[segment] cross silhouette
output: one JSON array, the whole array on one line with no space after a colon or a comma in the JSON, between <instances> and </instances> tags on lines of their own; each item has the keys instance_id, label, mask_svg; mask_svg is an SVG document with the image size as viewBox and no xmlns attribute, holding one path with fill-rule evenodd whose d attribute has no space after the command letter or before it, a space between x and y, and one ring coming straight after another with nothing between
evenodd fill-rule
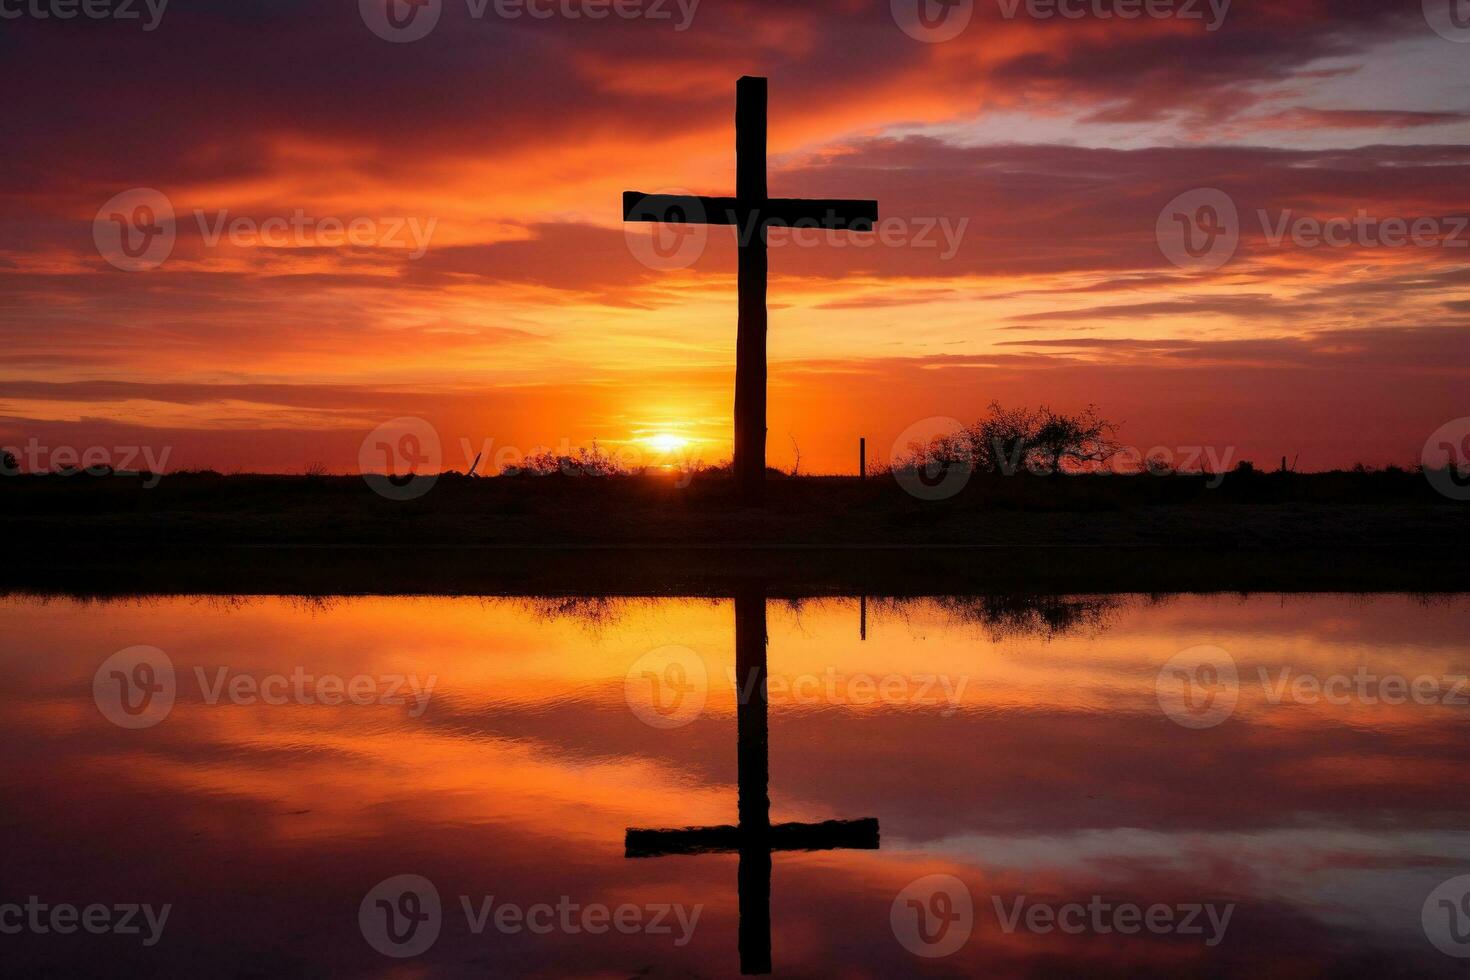
<instances>
[{"instance_id":1,"label":"cross silhouette","mask_svg":"<svg viewBox=\"0 0 1470 980\"><path fill-rule=\"evenodd\" d=\"M738 242L738 317L734 411L734 473L746 504L760 504L764 492L766 424L767 230L771 225L870 232L878 218L877 201L770 198L767 194L767 78L742 76L736 84L736 197L651 195L629 190L623 193L624 220L737 226Z\"/></svg>"},{"instance_id":2,"label":"cross silhouette","mask_svg":"<svg viewBox=\"0 0 1470 980\"><path fill-rule=\"evenodd\" d=\"M736 594L735 609L738 753L738 825L656 830L629 828L625 836L625 858L738 852L739 942L742 975L771 973L771 924L770 920L771 854L775 851L805 851L839 849L878 849L880 828L876 818L771 825L769 814L766 633L765 599L763 590L752 588Z\"/></svg>"}]
</instances>

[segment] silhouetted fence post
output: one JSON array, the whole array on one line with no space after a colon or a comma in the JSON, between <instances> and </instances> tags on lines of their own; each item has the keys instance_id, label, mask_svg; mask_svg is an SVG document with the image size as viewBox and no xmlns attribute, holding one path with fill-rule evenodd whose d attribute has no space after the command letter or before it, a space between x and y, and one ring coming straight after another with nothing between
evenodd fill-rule
<instances>
[{"instance_id":1,"label":"silhouetted fence post","mask_svg":"<svg viewBox=\"0 0 1470 980\"><path fill-rule=\"evenodd\" d=\"M860 437L860 448L859 471L860 479L866 479L866 441L865 437Z\"/></svg>"}]
</instances>

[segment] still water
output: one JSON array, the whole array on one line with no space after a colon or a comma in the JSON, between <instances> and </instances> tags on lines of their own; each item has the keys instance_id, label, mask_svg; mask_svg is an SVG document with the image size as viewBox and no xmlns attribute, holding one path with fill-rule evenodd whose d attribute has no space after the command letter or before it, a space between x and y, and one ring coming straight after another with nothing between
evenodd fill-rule
<instances>
[{"instance_id":1,"label":"still water","mask_svg":"<svg viewBox=\"0 0 1470 980\"><path fill-rule=\"evenodd\" d=\"M1467 597L1231 596L814 600L165 597L96 602L28 596L0 598L0 654L7 690L0 720L0 959L7 974L166 976L739 976L1037 975L1461 975L1469 965L1470 857Z\"/></svg>"}]
</instances>

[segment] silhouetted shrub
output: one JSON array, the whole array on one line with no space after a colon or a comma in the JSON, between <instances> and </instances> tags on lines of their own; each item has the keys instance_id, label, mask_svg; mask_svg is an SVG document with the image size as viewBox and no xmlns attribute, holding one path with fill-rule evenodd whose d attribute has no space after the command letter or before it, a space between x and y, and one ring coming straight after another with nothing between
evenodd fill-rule
<instances>
[{"instance_id":1,"label":"silhouetted shrub","mask_svg":"<svg viewBox=\"0 0 1470 980\"><path fill-rule=\"evenodd\" d=\"M1034 474L1054 474L1091 471L1112 458L1121 449L1112 438L1118 426L1099 415L1094 405L1074 415L1055 412L1047 407L1006 409L998 402L992 402L985 417L957 432L936 437L926 445L915 444L895 464L895 469L926 469L933 472L958 466L989 474L1014 475L1024 468Z\"/></svg>"}]
</instances>

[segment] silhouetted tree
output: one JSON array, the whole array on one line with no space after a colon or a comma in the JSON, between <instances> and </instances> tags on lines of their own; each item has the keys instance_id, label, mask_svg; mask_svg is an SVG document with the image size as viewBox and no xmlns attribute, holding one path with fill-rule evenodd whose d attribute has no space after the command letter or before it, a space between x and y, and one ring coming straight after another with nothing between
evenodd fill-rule
<instances>
[{"instance_id":1,"label":"silhouetted tree","mask_svg":"<svg viewBox=\"0 0 1470 980\"><path fill-rule=\"evenodd\" d=\"M1112 437L1116 430L1116 425L1100 417L1094 406L1090 405L1082 412L1075 415L1058 414L1043 406L1039 413L1040 420L1032 447L1031 462L1041 472L1059 474L1069 465L1079 467L1106 462L1120 450Z\"/></svg>"},{"instance_id":2,"label":"silhouetted tree","mask_svg":"<svg viewBox=\"0 0 1470 980\"><path fill-rule=\"evenodd\" d=\"M14 454L8 450L0 451L0 475L15 475L19 473L19 467L18 462Z\"/></svg>"},{"instance_id":3,"label":"silhouetted tree","mask_svg":"<svg viewBox=\"0 0 1470 980\"><path fill-rule=\"evenodd\" d=\"M973 464L978 471L989 473L1015 474L1026 463L1035 446L1041 425L1041 415L1026 408L1005 409L998 401L990 403L987 416L973 424L966 430Z\"/></svg>"}]
</instances>

